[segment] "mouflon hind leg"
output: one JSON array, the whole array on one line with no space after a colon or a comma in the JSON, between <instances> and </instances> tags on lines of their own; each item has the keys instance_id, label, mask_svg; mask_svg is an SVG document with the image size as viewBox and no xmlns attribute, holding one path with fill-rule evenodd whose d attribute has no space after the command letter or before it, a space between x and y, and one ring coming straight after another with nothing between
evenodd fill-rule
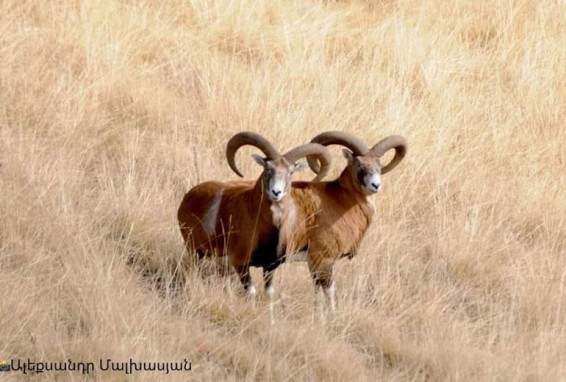
<instances>
[{"instance_id":1,"label":"mouflon hind leg","mask_svg":"<svg viewBox=\"0 0 566 382\"><path fill-rule=\"evenodd\" d=\"M257 292L255 287L252 282L251 276L249 272L249 266L244 265L236 267L236 271L243 286L247 296L251 299L255 299Z\"/></svg>"},{"instance_id":2,"label":"mouflon hind leg","mask_svg":"<svg viewBox=\"0 0 566 382\"><path fill-rule=\"evenodd\" d=\"M328 301L332 314L334 314L336 310L335 291L335 286L332 278L334 261L332 259L326 258L315 252L311 252L309 255L308 260L309 269L315 285L315 309L319 303L318 291L322 289Z\"/></svg>"}]
</instances>

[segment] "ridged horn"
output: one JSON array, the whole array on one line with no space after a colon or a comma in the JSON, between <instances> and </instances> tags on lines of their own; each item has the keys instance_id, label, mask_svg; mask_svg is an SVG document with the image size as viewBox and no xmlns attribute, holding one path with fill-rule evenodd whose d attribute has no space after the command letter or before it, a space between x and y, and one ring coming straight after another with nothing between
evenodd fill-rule
<instances>
[{"instance_id":1,"label":"ridged horn","mask_svg":"<svg viewBox=\"0 0 566 382\"><path fill-rule=\"evenodd\" d=\"M304 157L308 157L308 159L312 159L315 163L320 164L319 170L315 179L315 181L319 181L327 175L330 169L331 159L330 152L323 145L316 143L309 143L297 147L289 151L283 155L288 161L292 163Z\"/></svg>"},{"instance_id":2,"label":"ridged horn","mask_svg":"<svg viewBox=\"0 0 566 382\"><path fill-rule=\"evenodd\" d=\"M229 166L235 173L241 177L243 177L243 175L238 169L235 163L235 154L240 147L247 145L253 146L261 150L269 160L275 159L281 156L279 152L275 148L272 143L262 136L253 132L241 132L236 134L228 141L226 149L226 156Z\"/></svg>"},{"instance_id":3,"label":"ridged horn","mask_svg":"<svg viewBox=\"0 0 566 382\"><path fill-rule=\"evenodd\" d=\"M311 141L311 143L318 143L325 146L336 144L344 146L351 150L354 154L356 156L366 155L369 151L369 150L363 141L356 137L348 133L336 131L328 131L315 136ZM308 156L307 161L311 170L318 174L320 170L320 166L316 159Z\"/></svg>"},{"instance_id":4,"label":"ridged horn","mask_svg":"<svg viewBox=\"0 0 566 382\"><path fill-rule=\"evenodd\" d=\"M395 154L392 160L385 166L381 169L381 174L384 174L390 171L398 165L401 160L405 157L408 148L406 139L404 137L397 135L393 135L383 139L380 141L370 149L371 153L375 155L380 158L390 149L395 149Z\"/></svg>"}]
</instances>

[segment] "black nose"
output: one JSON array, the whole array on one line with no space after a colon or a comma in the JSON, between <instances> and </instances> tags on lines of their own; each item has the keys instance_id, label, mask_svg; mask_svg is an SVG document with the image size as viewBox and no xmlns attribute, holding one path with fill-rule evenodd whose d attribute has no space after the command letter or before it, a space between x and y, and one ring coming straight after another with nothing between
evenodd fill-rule
<instances>
[{"instance_id":1,"label":"black nose","mask_svg":"<svg viewBox=\"0 0 566 382\"><path fill-rule=\"evenodd\" d=\"M377 184L373 182L371 184L375 189L379 189L380 188L380 184Z\"/></svg>"},{"instance_id":2,"label":"black nose","mask_svg":"<svg viewBox=\"0 0 566 382\"><path fill-rule=\"evenodd\" d=\"M281 194L281 191L277 191L273 190L272 192L275 196L279 196L277 195Z\"/></svg>"}]
</instances>

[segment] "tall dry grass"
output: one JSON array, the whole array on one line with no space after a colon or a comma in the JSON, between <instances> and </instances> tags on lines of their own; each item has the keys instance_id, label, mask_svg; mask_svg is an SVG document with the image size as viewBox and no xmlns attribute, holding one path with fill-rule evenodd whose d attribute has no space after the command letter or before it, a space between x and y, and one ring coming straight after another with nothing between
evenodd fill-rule
<instances>
[{"instance_id":1,"label":"tall dry grass","mask_svg":"<svg viewBox=\"0 0 566 382\"><path fill-rule=\"evenodd\" d=\"M563 1L290 1L199 0L59 1L2 0L0 8L0 357L42 360L191 360L191 373L137 373L133 376L95 371L90 380L331 380L566 381L566 21ZM255 307L237 295L240 285L220 279L204 279L190 274L182 290L174 290L172 267L185 257L175 215L183 194L193 185L208 179L233 179L222 154L227 137L248 128L263 133L284 149L304 143L323 130L344 130L358 135L371 144L392 133L406 135L411 147L407 159L385 179L384 191L377 196L377 216L356 259L340 261L336 269L339 311L335 319L325 323L312 320L313 287L304 263L282 265L277 275L277 325L270 327L263 303ZM45 380L82 380L90 377L74 372L42 374ZM248 152L238 160L250 179L261 170L249 158ZM334 147L336 175L345 162ZM0 378L25 379L22 373L5 373Z\"/></svg>"}]
</instances>

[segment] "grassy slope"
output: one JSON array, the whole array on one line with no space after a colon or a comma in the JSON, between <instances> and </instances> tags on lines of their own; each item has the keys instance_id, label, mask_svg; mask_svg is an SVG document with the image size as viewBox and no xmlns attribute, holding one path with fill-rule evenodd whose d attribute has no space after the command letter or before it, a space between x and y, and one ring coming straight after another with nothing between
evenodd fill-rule
<instances>
[{"instance_id":1,"label":"grassy slope","mask_svg":"<svg viewBox=\"0 0 566 382\"><path fill-rule=\"evenodd\" d=\"M0 3L0 287L3 292L0 317L0 356L52 360L96 360L101 357L119 360L192 360L194 380L371 380L375 375L392 380L457 380L546 381L566 378L566 150L566 34L565 3L558 1L343 1L325 4L321 1L80 1L48 2L5 0ZM336 269L340 314L326 326L312 320L312 288L305 264L285 264L277 275L276 286L286 296L277 306L278 324L270 329L263 304L255 308L237 296L238 285L233 283L226 292L221 281L206 282L192 276L181 294L160 289L127 262L133 258L168 280L168 269L185 255L174 217L183 193L196 183L210 179L233 179L222 154L229 135L245 129L260 131L286 149L305 142L321 131L335 129L356 133L370 144L394 132L408 137L411 153L399 168L385 177L384 191L377 197L378 214L356 259L341 261ZM259 168L249 158L250 149L239 160L247 175L258 176ZM93 378L123 380L123 374L96 374ZM153 380L159 375L141 372L135 380ZM344 162L334 148L336 174ZM58 376L63 379L84 377L74 372ZM166 380L180 380L187 375L174 374Z\"/></svg>"}]
</instances>

